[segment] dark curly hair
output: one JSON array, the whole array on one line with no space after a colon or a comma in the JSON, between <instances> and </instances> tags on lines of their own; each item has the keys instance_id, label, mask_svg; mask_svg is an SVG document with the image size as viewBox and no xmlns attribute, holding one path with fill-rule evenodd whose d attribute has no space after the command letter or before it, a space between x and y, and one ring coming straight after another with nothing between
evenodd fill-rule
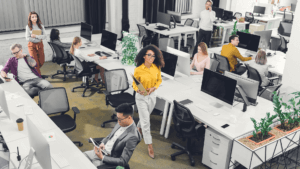
<instances>
[{"instance_id":1,"label":"dark curly hair","mask_svg":"<svg viewBox=\"0 0 300 169\"><path fill-rule=\"evenodd\" d=\"M148 50L150 50L154 52L155 54L155 59L153 63L159 68L161 68L165 66L164 58L163 57L162 53L158 47L154 45L147 45L146 47L142 48L140 52L137 55L135 59L135 62L137 66L138 67L144 63L145 61L144 57L146 54Z\"/></svg>"},{"instance_id":2,"label":"dark curly hair","mask_svg":"<svg viewBox=\"0 0 300 169\"><path fill-rule=\"evenodd\" d=\"M59 34L59 30L57 29L52 29L50 35L50 39L52 43L54 40L60 40Z\"/></svg>"}]
</instances>

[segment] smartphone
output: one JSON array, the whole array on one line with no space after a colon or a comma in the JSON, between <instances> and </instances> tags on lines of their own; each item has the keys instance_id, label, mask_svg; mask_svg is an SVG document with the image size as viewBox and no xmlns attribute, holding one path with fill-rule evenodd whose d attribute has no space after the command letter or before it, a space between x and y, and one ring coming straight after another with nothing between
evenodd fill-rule
<instances>
[{"instance_id":1,"label":"smartphone","mask_svg":"<svg viewBox=\"0 0 300 169\"><path fill-rule=\"evenodd\" d=\"M194 102L188 99L186 99L179 102L180 103L183 105L189 104Z\"/></svg>"},{"instance_id":2,"label":"smartphone","mask_svg":"<svg viewBox=\"0 0 300 169\"><path fill-rule=\"evenodd\" d=\"M11 78L5 77L2 78L6 79L10 79Z\"/></svg>"},{"instance_id":3,"label":"smartphone","mask_svg":"<svg viewBox=\"0 0 300 169\"><path fill-rule=\"evenodd\" d=\"M225 128L229 126L230 125L226 124L220 127Z\"/></svg>"}]
</instances>

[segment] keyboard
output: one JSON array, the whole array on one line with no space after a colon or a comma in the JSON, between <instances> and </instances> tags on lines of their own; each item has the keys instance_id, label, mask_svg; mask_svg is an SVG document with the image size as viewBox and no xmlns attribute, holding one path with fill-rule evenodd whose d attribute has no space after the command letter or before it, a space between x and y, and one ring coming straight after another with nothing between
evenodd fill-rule
<instances>
[{"instance_id":1,"label":"keyboard","mask_svg":"<svg viewBox=\"0 0 300 169\"><path fill-rule=\"evenodd\" d=\"M65 168L63 167L69 166L69 163L61 153L51 153L51 156L53 160L57 163L60 168Z\"/></svg>"},{"instance_id":2,"label":"keyboard","mask_svg":"<svg viewBox=\"0 0 300 169\"><path fill-rule=\"evenodd\" d=\"M169 28L167 28L162 26L158 26L154 29L160 30L164 30Z\"/></svg>"},{"instance_id":3,"label":"keyboard","mask_svg":"<svg viewBox=\"0 0 300 169\"><path fill-rule=\"evenodd\" d=\"M112 54L101 51L96 51L95 54L100 56L104 56L104 55L108 57L112 56L110 55Z\"/></svg>"}]
</instances>

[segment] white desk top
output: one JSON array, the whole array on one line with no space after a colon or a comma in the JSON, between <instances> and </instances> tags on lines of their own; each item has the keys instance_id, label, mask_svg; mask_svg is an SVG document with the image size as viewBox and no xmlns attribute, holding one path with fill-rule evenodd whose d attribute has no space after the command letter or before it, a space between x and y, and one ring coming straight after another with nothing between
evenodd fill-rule
<instances>
[{"instance_id":1,"label":"white desk top","mask_svg":"<svg viewBox=\"0 0 300 169\"><path fill-rule=\"evenodd\" d=\"M6 92L13 93L20 97L12 99L7 100L8 105L11 116L11 120L9 120L4 113L0 113L0 130L10 150L10 168L17 168L19 164L16 157L17 146L24 145L26 150L29 148L28 133L27 124L24 111L24 107L32 107L33 114L27 116L33 117L33 121L37 126L41 133L45 133L54 132L56 137L56 141L49 143L51 148L51 153L61 153L64 158L68 161L70 165L64 168L68 169L75 168L81 169L84 168L96 168L85 156L67 136L59 129L47 115L28 95L18 83L14 79L10 82L6 82L0 85L4 90ZM23 124L24 126L24 131L18 131L16 119L23 118L24 120ZM23 159L27 156L29 152L19 150ZM52 164L53 168L59 168L56 163L52 159ZM34 169L42 167L37 163L33 165ZM21 169L25 167L26 162L23 160ZM21 102L24 106L16 107L16 104L20 104ZM0 65L0 70L2 67Z\"/></svg>"},{"instance_id":2,"label":"white desk top","mask_svg":"<svg viewBox=\"0 0 300 169\"><path fill-rule=\"evenodd\" d=\"M217 23L213 23L214 26L220 26L226 28L233 28L235 21L234 19L234 21L225 23L221 23L219 22ZM237 22L237 26L241 25L245 25L250 23L248 22Z\"/></svg>"},{"instance_id":3,"label":"white desk top","mask_svg":"<svg viewBox=\"0 0 300 169\"><path fill-rule=\"evenodd\" d=\"M187 26L176 26L176 28L172 29L171 28L169 32L168 29L164 30L158 30L154 28L156 28L156 24L149 24L147 27L144 23L143 26L145 26L145 28L149 30L166 36L171 35L185 33L190 33L198 31L198 29L193 27Z\"/></svg>"},{"instance_id":4,"label":"white desk top","mask_svg":"<svg viewBox=\"0 0 300 169\"><path fill-rule=\"evenodd\" d=\"M272 18L274 17L262 16L263 17L254 16L254 19L264 21L269 21L280 20L283 18L278 17Z\"/></svg>"}]
</instances>

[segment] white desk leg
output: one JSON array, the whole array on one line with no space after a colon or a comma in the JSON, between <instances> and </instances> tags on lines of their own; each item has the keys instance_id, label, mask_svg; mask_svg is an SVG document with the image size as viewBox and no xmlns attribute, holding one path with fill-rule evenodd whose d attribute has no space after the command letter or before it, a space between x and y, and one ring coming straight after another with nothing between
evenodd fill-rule
<instances>
[{"instance_id":1,"label":"white desk leg","mask_svg":"<svg viewBox=\"0 0 300 169\"><path fill-rule=\"evenodd\" d=\"M197 37L196 32L194 32L194 46L195 48L197 41L196 43L197 39L196 35Z\"/></svg>"},{"instance_id":2,"label":"white desk leg","mask_svg":"<svg viewBox=\"0 0 300 169\"><path fill-rule=\"evenodd\" d=\"M228 28L224 28L223 31L223 35L221 44L223 45L225 40L227 29Z\"/></svg>"},{"instance_id":3,"label":"white desk leg","mask_svg":"<svg viewBox=\"0 0 300 169\"><path fill-rule=\"evenodd\" d=\"M168 114L167 110L169 105L169 102L165 100L165 104L163 112L163 116L160 130L160 135L163 135L164 134L165 126L167 118L167 112Z\"/></svg>"},{"instance_id":4,"label":"white desk leg","mask_svg":"<svg viewBox=\"0 0 300 169\"><path fill-rule=\"evenodd\" d=\"M181 35L179 35L178 38L178 50L180 50L181 39Z\"/></svg>"},{"instance_id":5,"label":"white desk leg","mask_svg":"<svg viewBox=\"0 0 300 169\"><path fill-rule=\"evenodd\" d=\"M184 37L184 47L186 47L187 43L187 34L185 34Z\"/></svg>"},{"instance_id":6,"label":"white desk leg","mask_svg":"<svg viewBox=\"0 0 300 169\"><path fill-rule=\"evenodd\" d=\"M170 126L171 126L171 122L173 114L174 103L172 102L173 103L169 103L171 104L170 108L169 113L167 124L165 132L165 138L168 138L169 134Z\"/></svg>"}]
</instances>

